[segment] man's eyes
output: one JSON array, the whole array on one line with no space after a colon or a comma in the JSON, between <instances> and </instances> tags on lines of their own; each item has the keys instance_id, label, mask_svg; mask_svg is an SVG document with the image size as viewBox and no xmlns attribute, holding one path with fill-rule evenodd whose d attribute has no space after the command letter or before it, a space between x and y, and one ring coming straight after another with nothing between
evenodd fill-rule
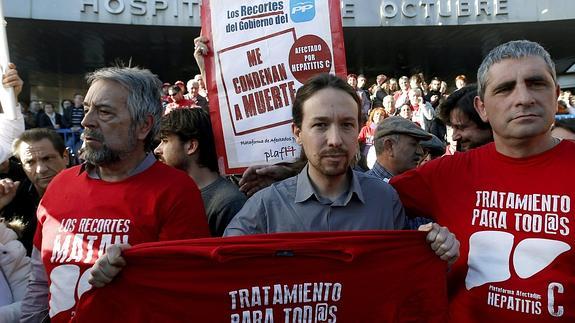
<instances>
[{"instance_id":1,"label":"man's eyes","mask_svg":"<svg viewBox=\"0 0 575 323\"><path fill-rule=\"evenodd\" d=\"M507 87L502 87L494 89L494 91L493 91L495 94L504 93L508 92L512 90L512 87L509 87L505 86Z\"/></svg>"}]
</instances>

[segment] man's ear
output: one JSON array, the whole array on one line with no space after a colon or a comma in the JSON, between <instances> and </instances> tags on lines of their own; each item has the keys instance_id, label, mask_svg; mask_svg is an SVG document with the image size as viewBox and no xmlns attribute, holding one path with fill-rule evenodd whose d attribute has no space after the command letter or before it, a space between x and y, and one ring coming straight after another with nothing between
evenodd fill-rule
<instances>
[{"instance_id":1,"label":"man's ear","mask_svg":"<svg viewBox=\"0 0 575 323\"><path fill-rule=\"evenodd\" d=\"M558 101L559 100L559 96L561 92L560 85L559 86L557 83L555 92L556 96L556 100ZM559 110L559 103L558 105L557 103L555 112L557 113ZM566 103L569 105L569 102Z\"/></svg>"},{"instance_id":2,"label":"man's ear","mask_svg":"<svg viewBox=\"0 0 575 323\"><path fill-rule=\"evenodd\" d=\"M147 115L147 116L143 122L136 128L137 134L137 139L144 141L154 125L153 118L151 115Z\"/></svg>"},{"instance_id":3,"label":"man's ear","mask_svg":"<svg viewBox=\"0 0 575 323\"><path fill-rule=\"evenodd\" d=\"M196 139L190 139L184 144L185 153L190 156L198 152L199 148L199 141Z\"/></svg>"},{"instance_id":4,"label":"man's ear","mask_svg":"<svg viewBox=\"0 0 575 323\"><path fill-rule=\"evenodd\" d=\"M382 140L383 140L383 145L384 151L390 151L392 158L394 154L393 147L394 141L389 138L379 139Z\"/></svg>"},{"instance_id":5,"label":"man's ear","mask_svg":"<svg viewBox=\"0 0 575 323\"><path fill-rule=\"evenodd\" d=\"M488 122L488 118L484 103L479 96L475 96L474 101L474 107L476 111L479 115L483 122Z\"/></svg>"},{"instance_id":6,"label":"man's ear","mask_svg":"<svg viewBox=\"0 0 575 323\"><path fill-rule=\"evenodd\" d=\"M292 122L292 132L295 138L298 145L302 145L300 136L301 132L301 130L296 124Z\"/></svg>"},{"instance_id":7,"label":"man's ear","mask_svg":"<svg viewBox=\"0 0 575 323\"><path fill-rule=\"evenodd\" d=\"M70 161L68 148L67 150L66 148L63 153L63 159L66 165L66 166L70 165Z\"/></svg>"}]
</instances>

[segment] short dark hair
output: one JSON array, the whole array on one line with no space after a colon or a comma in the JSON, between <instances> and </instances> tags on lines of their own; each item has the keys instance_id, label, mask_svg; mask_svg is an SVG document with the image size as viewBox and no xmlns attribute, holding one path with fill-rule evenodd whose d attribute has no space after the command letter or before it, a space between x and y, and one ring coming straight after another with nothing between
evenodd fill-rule
<instances>
[{"instance_id":1,"label":"short dark hair","mask_svg":"<svg viewBox=\"0 0 575 323\"><path fill-rule=\"evenodd\" d=\"M66 147L62 136L55 131L50 129L44 128L34 128L25 131L17 138L14 141L12 145L12 151L13 155L20 159L19 153L19 149L22 142L31 143L40 141L44 139L48 139L52 144L55 150L63 157L66 150Z\"/></svg>"},{"instance_id":2,"label":"short dark hair","mask_svg":"<svg viewBox=\"0 0 575 323\"><path fill-rule=\"evenodd\" d=\"M358 128L361 121L361 101L356 92L347 82L337 76L325 73L321 73L311 78L301 87L297 91L292 108L292 116L294 124L299 128L301 128L303 119L303 104L317 92L325 88L331 88L344 91L352 97L356 103L358 111Z\"/></svg>"},{"instance_id":3,"label":"short dark hair","mask_svg":"<svg viewBox=\"0 0 575 323\"><path fill-rule=\"evenodd\" d=\"M477 95L477 86L474 84L470 84L465 86L449 95L445 102L442 103L439 107L439 118L446 124L451 126L450 117L451 111L458 109L462 112L481 129L492 129L489 123L482 120L474 107L474 99Z\"/></svg>"},{"instance_id":4,"label":"short dark hair","mask_svg":"<svg viewBox=\"0 0 575 323\"><path fill-rule=\"evenodd\" d=\"M73 102L69 99L64 99L63 101L62 99L61 106L64 110L64 104L65 102L69 102L71 106L72 104L73 106Z\"/></svg>"},{"instance_id":5,"label":"short dark hair","mask_svg":"<svg viewBox=\"0 0 575 323\"><path fill-rule=\"evenodd\" d=\"M198 161L201 166L206 167L212 171L218 172L218 166L217 157L215 149L215 143L210 120L208 113L199 108L183 108L181 109L176 109L165 115L161 118L160 127L160 136L164 137L171 134L178 136L181 141L186 141L194 139L198 141L199 147L199 156Z\"/></svg>"}]
</instances>

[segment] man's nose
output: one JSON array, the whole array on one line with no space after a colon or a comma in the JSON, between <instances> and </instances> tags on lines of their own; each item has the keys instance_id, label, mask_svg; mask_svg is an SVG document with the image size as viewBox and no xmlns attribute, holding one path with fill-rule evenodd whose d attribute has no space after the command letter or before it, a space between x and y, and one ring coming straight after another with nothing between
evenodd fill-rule
<instances>
[{"instance_id":1,"label":"man's nose","mask_svg":"<svg viewBox=\"0 0 575 323\"><path fill-rule=\"evenodd\" d=\"M330 146L335 146L337 147L342 145L342 135L341 131L337 126L333 125L331 125L327 131L327 144Z\"/></svg>"},{"instance_id":2,"label":"man's nose","mask_svg":"<svg viewBox=\"0 0 575 323\"><path fill-rule=\"evenodd\" d=\"M532 93L529 89L526 83L518 83L515 88L514 95L515 93L516 103L518 105L532 105L535 101Z\"/></svg>"},{"instance_id":3,"label":"man's nose","mask_svg":"<svg viewBox=\"0 0 575 323\"><path fill-rule=\"evenodd\" d=\"M457 141L461 140L462 137L460 131L455 129L453 129L452 139L453 141Z\"/></svg>"},{"instance_id":4,"label":"man's nose","mask_svg":"<svg viewBox=\"0 0 575 323\"><path fill-rule=\"evenodd\" d=\"M36 168L35 170L37 174L40 174L44 172L48 169L47 164L43 161L41 160L36 163Z\"/></svg>"},{"instance_id":5,"label":"man's nose","mask_svg":"<svg viewBox=\"0 0 575 323\"><path fill-rule=\"evenodd\" d=\"M161 156L163 152L163 142L159 142L161 143L154 149L154 154L157 156Z\"/></svg>"},{"instance_id":6,"label":"man's nose","mask_svg":"<svg viewBox=\"0 0 575 323\"><path fill-rule=\"evenodd\" d=\"M83 120L82 118L81 125L85 128L90 128L94 127L95 123L95 116L96 118L95 112L96 114L95 109L89 109L86 111L85 109Z\"/></svg>"}]
</instances>

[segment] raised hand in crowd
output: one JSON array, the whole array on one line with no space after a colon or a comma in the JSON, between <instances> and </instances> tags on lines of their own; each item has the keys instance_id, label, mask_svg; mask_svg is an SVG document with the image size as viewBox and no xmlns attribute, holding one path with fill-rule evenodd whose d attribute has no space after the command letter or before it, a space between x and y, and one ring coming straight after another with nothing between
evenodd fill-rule
<instances>
[{"instance_id":1,"label":"raised hand in crowd","mask_svg":"<svg viewBox=\"0 0 575 323\"><path fill-rule=\"evenodd\" d=\"M19 186L21 181L12 181L10 178L0 179L0 210L7 206L15 197Z\"/></svg>"},{"instance_id":2,"label":"raised hand in crowd","mask_svg":"<svg viewBox=\"0 0 575 323\"><path fill-rule=\"evenodd\" d=\"M0 118L0 164L10 157L11 153L10 148L12 141L22 133L25 129L24 120L21 116L15 120L9 120L6 118ZM2 78L2 83L5 88L13 87L16 99L22 90L23 82L19 76L15 64L9 62L8 69L4 74Z\"/></svg>"},{"instance_id":3,"label":"raised hand in crowd","mask_svg":"<svg viewBox=\"0 0 575 323\"><path fill-rule=\"evenodd\" d=\"M201 75L204 82L206 79L205 66L205 62L204 57L209 53L209 48L207 44L210 41L204 36L200 36L194 39L194 57L198 66Z\"/></svg>"},{"instance_id":4,"label":"raised hand in crowd","mask_svg":"<svg viewBox=\"0 0 575 323\"><path fill-rule=\"evenodd\" d=\"M12 87L14 88L14 92L16 97L21 93L23 85L23 80L19 77L18 72L16 69L16 65L12 63L9 63L8 68L8 70L4 74L2 80L3 86L7 88Z\"/></svg>"}]
</instances>

